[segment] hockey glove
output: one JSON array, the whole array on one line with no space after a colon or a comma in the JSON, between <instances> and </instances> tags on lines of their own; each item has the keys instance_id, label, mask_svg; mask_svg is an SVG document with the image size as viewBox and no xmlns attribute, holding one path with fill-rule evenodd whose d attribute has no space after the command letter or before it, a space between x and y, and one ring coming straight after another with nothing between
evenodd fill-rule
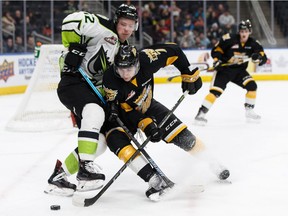
<instances>
[{"instance_id":1,"label":"hockey glove","mask_svg":"<svg viewBox=\"0 0 288 216\"><path fill-rule=\"evenodd\" d=\"M107 108L108 106L107 110L108 108L108 121L112 122L116 121L116 120L118 116L118 107L116 102L109 102Z\"/></svg>"},{"instance_id":2,"label":"hockey glove","mask_svg":"<svg viewBox=\"0 0 288 216\"><path fill-rule=\"evenodd\" d=\"M259 63L259 66L262 60L262 56L258 53L253 53L251 56L252 62L255 63Z\"/></svg>"},{"instance_id":3,"label":"hockey glove","mask_svg":"<svg viewBox=\"0 0 288 216\"><path fill-rule=\"evenodd\" d=\"M200 72L198 67L196 67L196 68L191 71L192 72L186 73L181 74L182 80L182 89L184 93L187 89L189 91L187 92L191 95L195 94L202 86L202 80L200 76L199 77Z\"/></svg>"},{"instance_id":4,"label":"hockey glove","mask_svg":"<svg viewBox=\"0 0 288 216\"><path fill-rule=\"evenodd\" d=\"M69 51L66 56L64 61L65 65L64 64L63 72L73 72L77 71L77 70L81 64L84 57L87 51L87 44L70 43L69 50Z\"/></svg>"},{"instance_id":5,"label":"hockey glove","mask_svg":"<svg viewBox=\"0 0 288 216\"><path fill-rule=\"evenodd\" d=\"M163 132L160 128L158 128L156 123L154 122L152 118L148 117L143 119L138 123L138 126L145 134L148 138L150 136L151 143L152 142L158 142L162 140Z\"/></svg>"}]
</instances>

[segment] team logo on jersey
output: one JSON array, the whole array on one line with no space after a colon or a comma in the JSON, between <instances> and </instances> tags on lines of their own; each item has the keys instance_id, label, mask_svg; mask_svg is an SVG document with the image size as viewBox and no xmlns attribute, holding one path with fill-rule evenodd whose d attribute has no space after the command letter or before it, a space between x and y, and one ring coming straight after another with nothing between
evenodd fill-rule
<instances>
[{"instance_id":1,"label":"team logo on jersey","mask_svg":"<svg viewBox=\"0 0 288 216\"><path fill-rule=\"evenodd\" d=\"M113 45L115 45L117 43L118 39L116 37L112 36L110 37L105 37L104 40L109 43Z\"/></svg>"},{"instance_id":2,"label":"team logo on jersey","mask_svg":"<svg viewBox=\"0 0 288 216\"><path fill-rule=\"evenodd\" d=\"M134 102L138 106L135 109L138 111L143 113L143 114L147 111L151 104L152 96L152 87L153 86L149 85L148 86L144 88L141 94Z\"/></svg>"},{"instance_id":3,"label":"team logo on jersey","mask_svg":"<svg viewBox=\"0 0 288 216\"><path fill-rule=\"evenodd\" d=\"M5 82L7 81L9 77L14 76L14 66L13 62L9 62L6 60L5 59L2 65L0 65L0 80L4 80Z\"/></svg>"},{"instance_id":4,"label":"team logo on jersey","mask_svg":"<svg viewBox=\"0 0 288 216\"><path fill-rule=\"evenodd\" d=\"M104 86L105 95L108 102L109 101L114 101L118 93L118 90L114 90L107 88Z\"/></svg>"},{"instance_id":5,"label":"team logo on jersey","mask_svg":"<svg viewBox=\"0 0 288 216\"><path fill-rule=\"evenodd\" d=\"M158 60L158 56L163 52L168 52L164 49L144 49L143 51L149 58L150 59L150 63L154 61Z\"/></svg>"},{"instance_id":6,"label":"team logo on jersey","mask_svg":"<svg viewBox=\"0 0 288 216\"><path fill-rule=\"evenodd\" d=\"M111 64L109 61L109 57L107 55L107 51L104 50L103 46L101 46L101 47L97 53L91 58L87 64L87 66L88 70L96 81L102 80L103 72L105 72Z\"/></svg>"}]
</instances>

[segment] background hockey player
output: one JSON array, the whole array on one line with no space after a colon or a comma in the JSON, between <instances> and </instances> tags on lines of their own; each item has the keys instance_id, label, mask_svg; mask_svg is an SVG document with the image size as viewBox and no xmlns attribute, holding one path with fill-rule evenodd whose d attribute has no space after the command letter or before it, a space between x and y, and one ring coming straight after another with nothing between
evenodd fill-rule
<instances>
[{"instance_id":1,"label":"background hockey player","mask_svg":"<svg viewBox=\"0 0 288 216\"><path fill-rule=\"evenodd\" d=\"M99 132L104 121L104 112L101 101L85 81L78 70L80 65L97 88L101 87L103 74L114 61L114 57L118 50L121 44L128 44L127 40L137 28L138 24L138 16L135 6L122 4L116 11L114 18L110 20L103 16L91 14L87 12L76 12L69 15L63 20L62 31L62 44L70 50L62 58L63 67L61 71L61 80L59 84L57 92L60 100L64 105L74 113L79 128L78 137L78 146L65 160L63 164L58 159L54 171L48 181L49 185L45 191L47 193L67 196L72 195L76 189L76 185L69 183L67 176L77 172L78 190L82 191L96 189L102 186L106 176L100 172L99 166L93 162L96 157L104 152L106 148L106 144L104 136Z\"/></svg>"},{"instance_id":2,"label":"background hockey player","mask_svg":"<svg viewBox=\"0 0 288 216\"><path fill-rule=\"evenodd\" d=\"M202 87L202 81L200 77L198 67L193 70L189 69L190 64L180 47L175 44L158 44L145 49L138 53L135 47L130 45L125 46L121 46L119 51L115 58L114 66L107 70L103 77L103 85L110 110L108 115L111 122L119 115L120 118L130 131L135 134L139 127L147 137L150 136L152 142L158 142L162 140L167 143L172 143L191 154L195 154L202 151L204 147L202 142L189 131L184 123L173 114L162 127L158 129L157 125L166 115L169 111L165 106L153 98L153 86L154 88L153 74L163 67L170 65L174 65L181 73L183 91L189 90L189 94L194 94ZM154 170L143 156L139 154L130 165L131 169L146 182L148 182L149 187L145 195L152 200L158 200L160 195L164 193L166 186L164 181L158 176ZM107 144L111 151L115 153L119 158L125 162L129 159L136 150L130 143L130 140L123 130L115 121L115 125L110 127L106 135ZM219 174L220 179L227 179L229 175L229 170L221 170Z\"/></svg>"},{"instance_id":3,"label":"background hockey player","mask_svg":"<svg viewBox=\"0 0 288 216\"><path fill-rule=\"evenodd\" d=\"M254 111L256 96L257 85L255 81L247 71L248 61L245 61L251 57L252 61L260 66L266 63L267 59L262 46L260 42L249 36L252 32L252 26L250 20L241 21L239 25L239 30L238 34L230 35L232 34L224 34L218 44L212 49L211 54L214 60L213 67L214 65L216 71L213 76L209 94L205 98L195 118L195 123L198 124L203 125L207 123L205 116L216 100L225 90L228 83L232 82L248 91L245 96L245 102L244 106L246 111L246 118L253 121L259 121L261 117L257 114ZM227 66L220 66L224 64Z\"/></svg>"}]
</instances>

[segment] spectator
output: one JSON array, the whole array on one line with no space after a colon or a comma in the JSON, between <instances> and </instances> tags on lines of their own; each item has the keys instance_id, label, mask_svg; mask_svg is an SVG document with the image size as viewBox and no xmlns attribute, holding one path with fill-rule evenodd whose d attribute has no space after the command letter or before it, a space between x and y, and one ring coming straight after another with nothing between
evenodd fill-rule
<instances>
[{"instance_id":1,"label":"spectator","mask_svg":"<svg viewBox=\"0 0 288 216\"><path fill-rule=\"evenodd\" d=\"M9 36L8 38L7 36L6 43L4 43L3 50L4 53L13 53L17 52L15 50L13 39L13 37Z\"/></svg>"},{"instance_id":2,"label":"spectator","mask_svg":"<svg viewBox=\"0 0 288 216\"><path fill-rule=\"evenodd\" d=\"M147 29L151 29L153 27L154 21L151 15L149 10L144 9L142 13L142 25L143 31L147 31Z\"/></svg>"},{"instance_id":3,"label":"spectator","mask_svg":"<svg viewBox=\"0 0 288 216\"><path fill-rule=\"evenodd\" d=\"M227 9L227 5L226 4L226 8L224 4L220 3L221 4L218 4L216 11L218 19L219 17L219 16L225 12L228 8Z\"/></svg>"},{"instance_id":4,"label":"spectator","mask_svg":"<svg viewBox=\"0 0 288 216\"><path fill-rule=\"evenodd\" d=\"M5 11L3 14L2 19L2 27L4 31L5 29L8 33L13 33L14 35L15 29L15 21L13 17L11 15L9 11ZM5 31L4 33L6 33Z\"/></svg>"},{"instance_id":5,"label":"spectator","mask_svg":"<svg viewBox=\"0 0 288 216\"><path fill-rule=\"evenodd\" d=\"M200 44L204 46L206 49L210 43L210 41L205 35L203 32L200 32L199 36L200 40Z\"/></svg>"},{"instance_id":6,"label":"spectator","mask_svg":"<svg viewBox=\"0 0 288 216\"><path fill-rule=\"evenodd\" d=\"M34 52L35 46L35 40L33 36L32 35L28 35L27 42L27 52Z\"/></svg>"},{"instance_id":7,"label":"spectator","mask_svg":"<svg viewBox=\"0 0 288 216\"><path fill-rule=\"evenodd\" d=\"M191 48L192 48L193 44L195 43L194 36L193 32L187 29L186 28L183 32L183 35L180 41L180 47L184 49Z\"/></svg>"},{"instance_id":8,"label":"spectator","mask_svg":"<svg viewBox=\"0 0 288 216\"><path fill-rule=\"evenodd\" d=\"M170 33L170 29L166 24L165 19L161 19L156 25L156 31L157 39L157 43L162 42L160 43L164 43L168 41L168 38Z\"/></svg>"},{"instance_id":9,"label":"spectator","mask_svg":"<svg viewBox=\"0 0 288 216\"><path fill-rule=\"evenodd\" d=\"M44 36L51 37L52 32L51 28L49 24L45 24L45 25L42 30L42 33Z\"/></svg>"},{"instance_id":10,"label":"spectator","mask_svg":"<svg viewBox=\"0 0 288 216\"><path fill-rule=\"evenodd\" d=\"M180 45L181 40L180 42L181 38L181 37L178 36L178 32L177 31L173 31L172 36L172 42L176 43L179 47Z\"/></svg>"},{"instance_id":11,"label":"spectator","mask_svg":"<svg viewBox=\"0 0 288 216\"><path fill-rule=\"evenodd\" d=\"M170 11L174 17L176 16L180 16L181 12L181 8L178 7L176 3L176 1L174 1L170 4L172 4L169 10L170 10Z\"/></svg>"},{"instance_id":12,"label":"spectator","mask_svg":"<svg viewBox=\"0 0 288 216\"><path fill-rule=\"evenodd\" d=\"M156 19L158 13L157 12L157 8L154 2L152 1L151 1L143 7L148 10L149 10L150 14L151 14L153 19Z\"/></svg>"},{"instance_id":13,"label":"spectator","mask_svg":"<svg viewBox=\"0 0 288 216\"><path fill-rule=\"evenodd\" d=\"M223 30L220 28L219 27L217 23L213 23L211 27L208 31L207 33L207 37L211 40L213 38L217 38L215 39L219 40L223 34Z\"/></svg>"},{"instance_id":14,"label":"spectator","mask_svg":"<svg viewBox=\"0 0 288 216\"><path fill-rule=\"evenodd\" d=\"M23 35L23 19L21 10L17 9L14 14L15 24L16 29L15 31L16 35Z\"/></svg>"},{"instance_id":15,"label":"spectator","mask_svg":"<svg viewBox=\"0 0 288 216\"><path fill-rule=\"evenodd\" d=\"M233 33L234 31L235 24L235 20L233 16L232 15L227 9L223 14L220 15L218 19L220 26L224 31L226 33Z\"/></svg>"},{"instance_id":16,"label":"spectator","mask_svg":"<svg viewBox=\"0 0 288 216\"><path fill-rule=\"evenodd\" d=\"M182 31L184 31L186 29L192 31L194 28L194 24L192 23L192 19L190 14L186 14L185 17L184 22L182 27Z\"/></svg>"},{"instance_id":17,"label":"spectator","mask_svg":"<svg viewBox=\"0 0 288 216\"><path fill-rule=\"evenodd\" d=\"M206 49L204 48L206 47L201 44L201 40L200 36L196 36L195 38L195 42L192 47L192 48L197 49Z\"/></svg>"},{"instance_id":18,"label":"spectator","mask_svg":"<svg viewBox=\"0 0 288 216\"><path fill-rule=\"evenodd\" d=\"M219 24L218 22L218 18L217 13L216 11L212 11L207 17L207 26L208 28L215 23L218 25Z\"/></svg>"},{"instance_id":19,"label":"spectator","mask_svg":"<svg viewBox=\"0 0 288 216\"><path fill-rule=\"evenodd\" d=\"M77 6L78 8L77 4L78 4L76 1L72 0L68 0L65 6L64 7L64 11L63 9L64 14L69 14L77 11Z\"/></svg>"},{"instance_id":20,"label":"spectator","mask_svg":"<svg viewBox=\"0 0 288 216\"><path fill-rule=\"evenodd\" d=\"M21 25L21 24L23 21L22 13L20 9L16 9L18 10L15 10L14 17L15 21L15 25Z\"/></svg>"},{"instance_id":21,"label":"spectator","mask_svg":"<svg viewBox=\"0 0 288 216\"><path fill-rule=\"evenodd\" d=\"M194 28L195 28L199 31L204 31L204 21L202 16L198 16L196 20L193 24L194 24Z\"/></svg>"},{"instance_id":22,"label":"spectator","mask_svg":"<svg viewBox=\"0 0 288 216\"><path fill-rule=\"evenodd\" d=\"M27 32L28 35L33 33L33 31L37 31L37 27L31 24L30 21L30 16L27 15L25 19ZM23 28L24 24L24 20L21 21L21 25Z\"/></svg>"},{"instance_id":23,"label":"spectator","mask_svg":"<svg viewBox=\"0 0 288 216\"><path fill-rule=\"evenodd\" d=\"M178 33L182 31L183 21L181 18L181 16L174 16L174 31L178 32Z\"/></svg>"},{"instance_id":24,"label":"spectator","mask_svg":"<svg viewBox=\"0 0 288 216\"><path fill-rule=\"evenodd\" d=\"M15 39L15 52L24 52L23 40L22 36L18 35L17 35Z\"/></svg>"},{"instance_id":25,"label":"spectator","mask_svg":"<svg viewBox=\"0 0 288 216\"><path fill-rule=\"evenodd\" d=\"M158 10L159 14L161 14L161 11L164 10L168 10L169 12L169 7L168 2L164 0L165 1L161 1L163 2L159 5Z\"/></svg>"}]
</instances>

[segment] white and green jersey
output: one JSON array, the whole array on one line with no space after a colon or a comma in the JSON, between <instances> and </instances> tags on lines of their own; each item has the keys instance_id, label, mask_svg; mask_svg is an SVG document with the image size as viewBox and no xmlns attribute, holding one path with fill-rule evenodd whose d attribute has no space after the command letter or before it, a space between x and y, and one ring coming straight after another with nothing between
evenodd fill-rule
<instances>
[{"instance_id":1,"label":"white and green jersey","mask_svg":"<svg viewBox=\"0 0 288 216\"><path fill-rule=\"evenodd\" d=\"M98 15L91 14L87 12L76 12L71 14L70 14L63 20L62 29L62 42L65 47L69 47L69 43L78 43L82 44L87 43L87 52L82 62L81 66L85 71L89 77L97 85L100 85L102 82L102 78L103 74L114 61L114 57L118 51L120 46L120 42L116 33L116 28L114 22L106 17Z\"/></svg>"}]
</instances>

